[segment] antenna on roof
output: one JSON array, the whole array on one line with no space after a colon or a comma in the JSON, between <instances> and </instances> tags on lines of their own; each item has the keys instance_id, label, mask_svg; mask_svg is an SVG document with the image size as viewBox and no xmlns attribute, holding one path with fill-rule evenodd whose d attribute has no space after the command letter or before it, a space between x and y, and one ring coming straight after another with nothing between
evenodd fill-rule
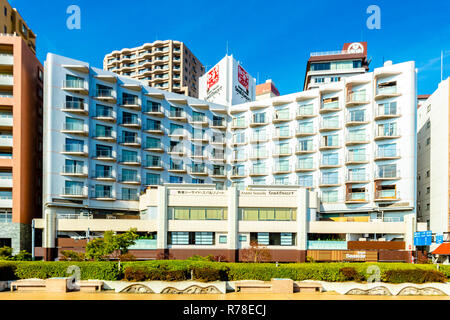
<instances>
[{"instance_id":1,"label":"antenna on roof","mask_svg":"<svg viewBox=\"0 0 450 320\"><path fill-rule=\"evenodd\" d=\"M228 57L229 48L228 43L228 39L226 42L226 54Z\"/></svg>"}]
</instances>

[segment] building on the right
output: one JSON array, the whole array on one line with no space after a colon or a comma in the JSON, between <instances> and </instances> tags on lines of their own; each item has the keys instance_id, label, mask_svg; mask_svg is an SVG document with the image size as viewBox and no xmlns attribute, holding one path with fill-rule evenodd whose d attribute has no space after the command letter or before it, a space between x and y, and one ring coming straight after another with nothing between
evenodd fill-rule
<instances>
[{"instance_id":1,"label":"building on the right","mask_svg":"<svg viewBox=\"0 0 450 320\"><path fill-rule=\"evenodd\" d=\"M311 53L306 67L304 85L303 90L307 90L317 88L324 83L337 82L343 78L368 72L370 62L367 58L367 42L354 42L352 43L344 43L342 50L338 51L316 52Z\"/></svg>"},{"instance_id":2,"label":"building on the right","mask_svg":"<svg viewBox=\"0 0 450 320\"><path fill-rule=\"evenodd\" d=\"M449 215L450 171L449 166L450 122L450 77L439 84L438 88L425 102L421 102L418 108L417 131L417 148L418 152L417 179L417 218L419 222L427 222L429 230L437 234L445 233L449 231Z\"/></svg>"}]
</instances>

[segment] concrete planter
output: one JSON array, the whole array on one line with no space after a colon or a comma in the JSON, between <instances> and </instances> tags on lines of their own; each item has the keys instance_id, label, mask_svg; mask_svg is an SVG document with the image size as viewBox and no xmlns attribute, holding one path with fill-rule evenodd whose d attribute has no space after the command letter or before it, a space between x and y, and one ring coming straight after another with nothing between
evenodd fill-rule
<instances>
[{"instance_id":1,"label":"concrete planter","mask_svg":"<svg viewBox=\"0 0 450 320\"><path fill-rule=\"evenodd\" d=\"M226 282L221 281L205 283L196 281L181 281L177 282L159 281L129 282L125 281L104 281L104 286L102 287L106 290L113 290L117 293L148 293L171 294L203 294L216 293L214 294L226 293Z\"/></svg>"}]
</instances>

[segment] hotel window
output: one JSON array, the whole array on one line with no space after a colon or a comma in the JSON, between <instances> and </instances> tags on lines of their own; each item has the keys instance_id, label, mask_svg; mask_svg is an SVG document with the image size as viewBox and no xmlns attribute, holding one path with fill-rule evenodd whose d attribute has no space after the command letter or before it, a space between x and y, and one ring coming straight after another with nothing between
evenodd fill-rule
<instances>
[{"instance_id":1,"label":"hotel window","mask_svg":"<svg viewBox=\"0 0 450 320\"><path fill-rule=\"evenodd\" d=\"M275 154L288 154L290 153L290 149L289 142L284 142L277 145L275 145Z\"/></svg>"},{"instance_id":2,"label":"hotel window","mask_svg":"<svg viewBox=\"0 0 450 320\"><path fill-rule=\"evenodd\" d=\"M112 186L106 185L95 185L94 196L94 198L112 198Z\"/></svg>"},{"instance_id":3,"label":"hotel window","mask_svg":"<svg viewBox=\"0 0 450 320\"><path fill-rule=\"evenodd\" d=\"M298 158L298 165L297 169L313 169L314 167L313 157L304 157L302 158Z\"/></svg>"},{"instance_id":4,"label":"hotel window","mask_svg":"<svg viewBox=\"0 0 450 320\"><path fill-rule=\"evenodd\" d=\"M351 181L365 181L367 180L365 168L354 168L348 170L348 180Z\"/></svg>"},{"instance_id":5,"label":"hotel window","mask_svg":"<svg viewBox=\"0 0 450 320\"><path fill-rule=\"evenodd\" d=\"M112 137L112 131L114 129L110 126L103 126L105 125L96 124L95 131L95 137L99 138L103 138Z\"/></svg>"},{"instance_id":6,"label":"hotel window","mask_svg":"<svg viewBox=\"0 0 450 320\"><path fill-rule=\"evenodd\" d=\"M339 154L337 153L323 153L322 156L322 165L336 166L339 165Z\"/></svg>"},{"instance_id":7,"label":"hotel window","mask_svg":"<svg viewBox=\"0 0 450 320\"><path fill-rule=\"evenodd\" d=\"M339 107L339 97L333 97L329 98L326 98L322 99L322 103L321 107L322 111L324 109L338 109Z\"/></svg>"},{"instance_id":8,"label":"hotel window","mask_svg":"<svg viewBox=\"0 0 450 320\"><path fill-rule=\"evenodd\" d=\"M381 157L398 157L397 146L396 142L391 144L386 144L378 145L378 156Z\"/></svg>"},{"instance_id":9,"label":"hotel window","mask_svg":"<svg viewBox=\"0 0 450 320\"><path fill-rule=\"evenodd\" d=\"M236 181L233 183L237 190L243 190L245 189L245 185L244 181Z\"/></svg>"},{"instance_id":10,"label":"hotel window","mask_svg":"<svg viewBox=\"0 0 450 320\"><path fill-rule=\"evenodd\" d=\"M193 207L189 208L181 207L169 207L169 219L176 220L227 220L227 208L213 208Z\"/></svg>"},{"instance_id":11,"label":"hotel window","mask_svg":"<svg viewBox=\"0 0 450 320\"><path fill-rule=\"evenodd\" d=\"M223 117L219 117L214 115L213 118L213 126L223 126L224 124L224 119Z\"/></svg>"},{"instance_id":12,"label":"hotel window","mask_svg":"<svg viewBox=\"0 0 450 320\"><path fill-rule=\"evenodd\" d=\"M322 175L321 183L324 184L339 184L339 176L338 171L331 171L327 172L323 172Z\"/></svg>"},{"instance_id":13,"label":"hotel window","mask_svg":"<svg viewBox=\"0 0 450 320\"><path fill-rule=\"evenodd\" d=\"M83 152L84 150L84 141L75 139L66 138L65 151L68 152ZM4 135L4 134L0 132L0 138L12 138L12 136L10 135Z\"/></svg>"},{"instance_id":14,"label":"hotel window","mask_svg":"<svg viewBox=\"0 0 450 320\"><path fill-rule=\"evenodd\" d=\"M159 185L161 181L160 180L160 175L158 174L150 173L146 173L146 185Z\"/></svg>"},{"instance_id":15,"label":"hotel window","mask_svg":"<svg viewBox=\"0 0 450 320\"><path fill-rule=\"evenodd\" d=\"M276 132L276 135L279 137L289 137L290 135L290 133L289 126L280 126L275 128Z\"/></svg>"},{"instance_id":16,"label":"hotel window","mask_svg":"<svg viewBox=\"0 0 450 320\"><path fill-rule=\"evenodd\" d=\"M225 175L225 167L222 165L213 165L213 170L212 175Z\"/></svg>"},{"instance_id":17,"label":"hotel window","mask_svg":"<svg viewBox=\"0 0 450 320\"><path fill-rule=\"evenodd\" d=\"M131 113L127 112L122 112L122 124L138 124L138 115L136 114Z\"/></svg>"},{"instance_id":18,"label":"hotel window","mask_svg":"<svg viewBox=\"0 0 450 320\"><path fill-rule=\"evenodd\" d=\"M147 100L147 107L146 112L161 112L161 104L153 101Z\"/></svg>"},{"instance_id":19,"label":"hotel window","mask_svg":"<svg viewBox=\"0 0 450 320\"><path fill-rule=\"evenodd\" d=\"M365 110L354 110L350 111L350 116L349 120L352 122L364 122L365 120Z\"/></svg>"},{"instance_id":20,"label":"hotel window","mask_svg":"<svg viewBox=\"0 0 450 320\"><path fill-rule=\"evenodd\" d=\"M245 131L241 131L243 132L240 132L233 134L233 143L244 143L246 142L245 135Z\"/></svg>"},{"instance_id":21,"label":"hotel window","mask_svg":"<svg viewBox=\"0 0 450 320\"><path fill-rule=\"evenodd\" d=\"M83 110L84 108L84 100L80 98L70 96L66 96L65 108L68 109L72 109Z\"/></svg>"},{"instance_id":22,"label":"hotel window","mask_svg":"<svg viewBox=\"0 0 450 320\"><path fill-rule=\"evenodd\" d=\"M393 101L394 102L389 102L381 104L378 104L378 115L397 115L397 102Z\"/></svg>"},{"instance_id":23,"label":"hotel window","mask_svg":"<svg viewBox=\"0 0 450 320\"><path fill-rule=\"evenodd\" d=\"M298 178L298 182L299 186L304 187L313 187L313 175L300 175Z\"/></svg>"},{"instance_id":24,"label":"hotel window","mask_svg":"<svg viewBox=\"0 0 450 320\"><path fill-rule=\"evenodd\" d=\"M299 115L305 115L303 116L309 115L313 115L314 107L313 109L313 104L307 104L305 105L300 105L299 108Z\"/></svg>"},{"instance_id":25,"label":"hotel window","mask_svg":"<svg viewBox=\"0 0 450 320\"><path fill-rule=\"evenodd\" d=\"M112 178L113 176L112 171L113 173L112 166L108 166L97 164L96 163L95 170L95 178Z\"/></svg>"},{"instance_id":26,"label":"hotel window","mask_svg":"<svg viewBox=\"0 0 450 320\"><path fill-rule=\"evenodd\" d=\"M147 130L161 130L161 122L159 120L147 119Z\"/></svg>"},{"instance_id":27,"label":"hotel window","mask_svg":"<svg viewBox=\"0 0 450 320\"><path fill-rule=\"evenodd\" d=\"M233 151L233 158L237 160L245 160L246 155L245 150L245 148L240 148Z\"/></svg>"},{"instance_id":28,"label":"hotel window","mask_svg":"<svg viewBox=\"0 0 450 320\"><path fill-rule=\"evenodd\" d=\"M204 122L205 120L205 114L200 112L194 111L193 110L192 121L195 122Z\"/></svg>"},{"instance_id":29,"label":"hotel window","mask_svg":"<svg viewBox=\"0 0 450 320\"><path fill-rule=\"evenodd\" d=\"M218 190L224 190L224 182L215 182L215 188Z\"/></svg>"},{"instance_id":30,"label":"hotel window","mask_svg":"<svg viewBox=\"0 0 450 320\"><path fill-rule=\"evenodd\" d=\"M363 142L367 141L366 130L364 129L353 129L348 131L348 141Z\"/></svg>"},{"instance_id":31,"label":"hotel window","mask_svg":"<svg viewBox=\"0 0 450 320\"><path fill-rule=\"evenodd\" d=\"M395 81L384 81L386 82L381 81L377 83L377 94L395 94L397 91L397 82Z\"/></svg>"},{"instance_id":32,"label":"hotel window","mask_svg":"<svg viewBox=\"0 0 450 320\"><path fill-rule=\"evenodd\" d=\"M338 191L336 190L328 190L326 191L322 191L322 202L327 203L339 202L338 201Z\"/></svg>"},{"instance_id":33,"label":"hotel window","mask_svg":"<svg viewBox=\"0 0 450 320\"><path fill-rule=\"evenodd\" d=\"M84 88L84 80L83 78L72 75L67 74L66 77L65 85L64 86L68 88Z\"/></svg>"},{"instance_id":34,"label":"hotel window","mask_svg":"<svg viewBox=\"0 0 450 320\"><path fill-rule=\"evenodd\" d=\"M258 161L254 163L253 162L252 173L255 174L267 174L266 170L266 166L265 161Z\"/></svg>"},{"instance_id":35,"label":"hotel window","mask_svg":"<svg viewBox=\"0 0 450 320\"><path fill-rule=\"evenodd\" d=\"M285 109L276 110L275 113L275 119L286 120L290 118L290 113L289 108L283 108Z\"/></svg>"},{"instance_id":36,"label":"hotel window","mask_svg":"<svg viewBox=\"0 0 450 320\"><path fill-rule=\"evenodd\" d=\"M65 183L64 194L69 195L82 195L84 194L83 189L84 191L84 184L83 182L75 181L65 181ZM12 199L12 192L10 191L0 191L0 199ZM10 194L10 198L4 198L5 195L9 196Z\"/></svg>"},{"instance_id":37,"label":"hotel window","mask_svg":"<svg viewBox=\"0 0 450 320\"><path fill-rule=\"evenodd\" d=\"M311 122L303 122L299 124L299 131L298 133L306 134L307 133L314 133L314 129L313 122L309 121Z\"/></svg>"},{"instance_id":38,"label":"hotel window","mask_svg":"<svg viewBox=\"0 0 450 320\"><path fill-rule=\"evenodd\" d=\"M146 161L145 166L148 167L158 167L162 166L161 162L161 158L160 156L152 155L146 155Z\"/></svg>"},{"instance_id":39,"label":"hotel window","mask_svg":"<svg viewBox=\"0 0 450 320\"><path fill-rule=\"evenodd\" d=\"M289 159L280 159L275 161L275 171L281 172L280 171L286 172L284 171L290 171L290 163Z\"/></svg>"},{"instance_id":40,"label":"hotel window","mask_svg":"<svg viewBox=\"0 0 450 320\"><path fill-rule=\"evenodd\" d=\"M139 105L138 96L124 92L122 94L122 105Z\"/></svg>"},{"instance_id":41,"label":"hotel window","mask_svg":"<svg viewBox=\"0 0 450 320\"><path fill-rule=\"evenodd\" d=\"M426 141L426 145L429 145L431 141L431 139L429 136Z\"/></svg>"},{"instance_id":42,"label":"hotel window","mask_svg":"<svg viewBox=\"0 0 450 320\"><path fill-rule=\"evenodd\" d=\"M111 146L99 145L97 143L96 148L96 157L112 157L112 148Z\"/></svg>"},{"instance_id":43,"label":"hotel window","mask_svg":"<svg viewBox=\"0 0 450 320\"><path fill-rule=\"evenodd\" d=\"M252 180L252 184L257 185L265 185L266 183L266 178L253 178Z\"/></svg>"},{"instance_id":44,"label":"hotel window","mask_svg":"<svg viewBox=\"0 0 450 320\"><path fill-rule=\"evenodd\" d=\"M204 184L205 182L205 180L203 179L196 178L192 178L192 183L195 184Z\"/></svg>"},{"instance_id":45,"label":"hotel window","mask_svg":"<svg viewBox=\"0 0 450 320\"><path fill-rule=\"evenodd\" d=\"M241 116L233 118L232 123L233 127L244 127L246 126L245 121L245 116Z\"/></svg>"},{"instance_id":46,"label":"hotel window","mask_svg":"<svg viewBox=\"0 0 450 320\"><path fill-rule=\"evenodd\" d=\"M365 152L365 148L353 148L348 150L348 157L347 161L367 161Z\"/></svg>"},{"instance_id":47,"label":"hotel window","mask_svg":"<svg viewBox=\"0 0 450 320\"><path fill-rule=\"evenodd\" d=\"M179 107L177 107L171 106L170 111L170 117L183 117L184 115L183 109Z\"/></svg>"},{"instance_id":48,"label":"hotel window","mask_svg":"<svg viewBox=\"0 0 450 320\"><path fill-rule=\"evenodd\" d=\"M239 208L239 220L248 221L296 221L297 216L297 212L295 208Z\"/></svg>"},{"instance_id":49,"label":"hotel window","mask_svg":"<svg viewBox=\"0 0 450 320\"><path fill-rule=\"evenodd\" d=\"M137 143L138 139L137 133L136 132L122 131L122 137L121 142L124 143Z\"/></svg>"},{"instance_id":50,"label":"hotel window","mask_svg":"<svg viewBox=\"0 0 450 320\"><path fill-rule=\"evenodd\" d=\"M134 162L134 163L138 162L138 153L135 151L134 151L123 149L122 152L122 157L121 162Z\"/></svg>"},{"instance_id":51,"label":"hotel window","mask_svg":"<svg viewBox=\"0 0 450 320\"><path fill-rule=\"evenodd\" d=\"M299 151L312 151L313 149L313 140L311 139L307 140L299 140Z\"/></svg>"},{"instance_id":52,"label":"hotel window","mask_svg":"<svg viewBox=\"0 0 450 320\"><path fill-rule=\"evenodd\" d=\"M170 126L170 134L173 135L184 135L184 129L182 125L178 125L178 124L171 123Z\"/></svg>"},{"instance_id":53,"label":"hotel window","mask_svg":"<svg viewBox=\"0 0 450 320\"><path fill-rule=\"evenodd\" d=\"M310 67L310 71L315 71L330 70L331 66L331 63L329 62L324 62L322 63L311 63Z\"/></svg>"},{"instance_id":54,"label":"hotel window","mask_svg":"<svg viewBox=\"0 0 450 320\"><path fill-rule=\"evenodd\" d=\"M175 176L170 176L169 179L169 183L183 183L183 177Z\"/></svg>"},{"instance_id":55,"label":"hotel window","mask_svg":"<svg viewBox=\"0 0 450 320\"><path fill-rule=\"evenodd\" d=\"M193 143L191 150L191 155L194 156L199 156L201 157L205 155L205 146L198 145L194 145Z\"/></svg>"},{"instance_id":56,"label":"hotel window","mask_svg":"<svg viewBox=\"0 0 450 320\"><path fill-rule=\"evenodd\" d=\"M214 240L215 232L169 232L168 244L177 245L189 245L187 244L196 245L214 245Z\"/></svg>"},{"instance_id":57,"label":"hotel window","mask_svg":"<svg viewBox=\"0 0 450 320\"><path fill-rule=\"evenodd\" d=\"M245 235L239 235L239 242L247 242L247 236Z\"/></svg>"},{"instance_id":58,"label":"hotel window","mask_svg":"<svg viewBox=\"0 0 450 320\"><path fill-rule=\"evenodd\" d=\"M397 177L397 165L395 164L388 164L384 165L379 165L377 174L378 173L377 177L382 178L393 178Z\"/></svg>"},{"instance_id":59,"label":"hotel window","mask_svg":"<svg viewBox=\"0 0 450 320\"><path fill-rule=\"evenodd\" d=\"M266 233L250 233L250 241L252 242L256 242L261 245L291 246L295 245L295 235L297 234L291 233L270 233L264 232Z\"/></svg>"},{"instance_id":60,"label":"hotel window","mask_svg":"<svg viewBox=\"0 0 450 320\"><path fill-rule=\"evenodd\" d=\"M265 112L261 112L259 113L253 114L253 123L258 123L260 124L268 122L266 120L266 114Z\"/></svg>"},{"instance_id":61,"label":"hotel window","mask_svg":"<svg viewBox=\"0 0 450 320\"><path fill-rule=\"evenodd\" d=\"M287 185L291 184L289 182L289 177L275 177L275 181L274 179L275 185Z\"/></svg>"},{"instance_id":62,"label":"hotel window","mask_svg":"<svg viewBox=\"0 0 450 320\"><path fill-rule=\"evenodd\" d=\"M226 244L227 242L227 236L225 235L219 235L219 243L222 244Z\"/></svg>"},{"instance_id":63,"label":"hotel window","mask_svg":"<svg viewBox=\"0 0 450 320\"><path fill-rule=\"evenodd\" d=\"M112 117L113 115L113 108L111 107L97 104L96 107L96 117Z\"/></svg>"},{"instance_id":64,"label":"hotel window","mask_svg":"<svg viewBox=\"0 0 450 320\"><path fill-rule=\"evenodd\" d=\"M205 129L193 128L192 129L192 138L194 139L198 139L200 140L206 138Z\"/></svg>"},{"instance_id":65,"label":"hotel window","mask_svg":"<svg viewBox=\"0 0 450 320\"><path fill-rule=\"evenodd\" d=\"M339 121L339 117L337 116L329 116L323 118L322 127L325 128L336 128L336 129L340 127Z\"/></svg>"},{"instance_id":66,"label":"hotel window","mask_svg":"<svg viewBox=\"0 0 450 320\"><path fill-rule=\"evenodd\" d=\"M334 134L330 135L326 135L322 136L322 146L327 147L331 147L340 145L339 144L339 138L338 134Z\"/></svg>"},{"instance_id":67,"label":"hotel window","mask_svg":"<svg viewBox=\"0 0 450 320\"><path fill-rule=\"evenodd\" d=\"M146 139L145 148L148 149L152 149L161 148L161 140L157 138L147 136Z\"/></svg>"},{"instance_id":68,"label":"hotel window","mask_svg":"<svg viewBox=\"0 0 450 320\"><path fill-rule=\"evenodd\" d=\"M75 174L76 173L83 173L84 161L74 160L66 159L65 162L64 172L67 173Z\"/></svg>"},{"instance_id":69,"label":"hotel window","mask_svg":"<svg viewBox=\"0 0 450 320\"><path fill-rule=\"evenodd\" d=\"M69 117L66 117L66 122L65 120L64 128L65 130L76 131L83 131L84 124L84 120L80 119L73 118Z\"/></svg>"},{"instance_id":70,"label":"hotel window","mask_svg":"<svg viewBox=\"0 0 450 320\"><path fill-rule=\"evenodd\" d=\"M126 182L139 182L138 176L138 172L135 170L128 169L122 168L122 176L120 180Z\"/></svg>"}]
</instances>

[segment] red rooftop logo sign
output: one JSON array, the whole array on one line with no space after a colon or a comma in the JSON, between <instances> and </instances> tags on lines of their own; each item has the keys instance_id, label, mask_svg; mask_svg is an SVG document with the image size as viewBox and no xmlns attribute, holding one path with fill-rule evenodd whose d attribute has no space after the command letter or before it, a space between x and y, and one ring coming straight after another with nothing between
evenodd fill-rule
<instances>
[{"instance_id":1,"label":"red rooftop logo sign","mask_svg":"<svg viewBox=\"0 0 450 320\"><path fill-rule=\"evenodd\" d=\"M238 80L240 84L248 90L249 86L249 76L247 72L239 65L238 66Z\"/></svg>"},{"instance_id":2,"label":"red rooftop logo sign","mask_svg":"<svg viewBox=\"0 0 450 320\"><path fill-rule=\"evenodd\" d=\"M219 79L219 67L218 65L213 68L213 69L209 71L207 78L207 90L209 91L211 87L218 83Z\"/></svg>"}]
</instances>

